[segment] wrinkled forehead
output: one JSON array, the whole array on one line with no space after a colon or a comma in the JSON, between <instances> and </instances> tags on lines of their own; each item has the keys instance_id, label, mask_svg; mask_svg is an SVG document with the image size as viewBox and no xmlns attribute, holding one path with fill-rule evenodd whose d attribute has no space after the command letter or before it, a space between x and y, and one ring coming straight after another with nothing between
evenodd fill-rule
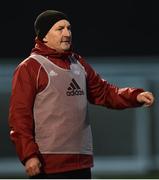
<instances>
[{"instance_id":1,"label":"wrinkled forehead","mask_svg":"<svg viewBox=\"0 0 159 180\"><path fill-rule=\"evenodd\" d=\"M70 27L71 25L69 21L64 19L57 21L52 27L52 28L63 27Z\"/></svg>"}]
</instances>

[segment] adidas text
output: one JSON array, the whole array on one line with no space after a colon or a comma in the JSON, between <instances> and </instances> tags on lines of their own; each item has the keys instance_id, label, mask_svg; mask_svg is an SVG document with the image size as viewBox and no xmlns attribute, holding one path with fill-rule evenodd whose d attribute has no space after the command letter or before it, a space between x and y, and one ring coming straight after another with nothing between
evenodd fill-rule
<instances>
[{"instance_id":1,"label":"adidas text","mask_svg":"<svg viewBox=\"0 0 159 180\"><path fill-rule=\"evenodd\" d=\"M67 91L66 95L67 93L67 96L83 95L84 95L84 92L81 90L75 90L71 91Z\"/></svg>"}]
</instances>

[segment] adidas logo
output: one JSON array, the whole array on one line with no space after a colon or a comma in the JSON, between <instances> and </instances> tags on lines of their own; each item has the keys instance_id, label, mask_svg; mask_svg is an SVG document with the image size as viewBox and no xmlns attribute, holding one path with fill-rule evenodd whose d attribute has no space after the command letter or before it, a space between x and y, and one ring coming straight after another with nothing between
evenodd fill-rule
<instances>
[{"instance_id":1,"label":"adidas logo","mask_svg":"<svg viewBox=\"0 0 159 180\"><path fill-rule=\"evenodd\" d=\"M57 76L58 75L55 71L51 70L49 73L50 76Z\"/></svg>"},{"instance_id":2,"label":"adidas logo","mask_svg":"<svg viewBox=\"0 0 159 180\"><path fill-rule=\"evenodd\" d=\"M84 95L84 91L82 90L81 89L77 82L76 83L75 79L72 79L72 83L71 81L70 85L67 90L68 90L66 93L67 96L83 95Z\"/></svg>"}]
</instances>

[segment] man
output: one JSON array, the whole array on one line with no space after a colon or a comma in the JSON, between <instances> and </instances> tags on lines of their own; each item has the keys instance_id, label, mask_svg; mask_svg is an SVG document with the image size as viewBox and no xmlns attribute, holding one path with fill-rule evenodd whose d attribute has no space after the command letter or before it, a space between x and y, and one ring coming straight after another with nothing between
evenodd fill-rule
<instances>
[{"instance_id":1,"label":"man","mask_svg":"<svg viewBox=\"0 0 159 180\"><path fill-rule=\"evenodd\" d=\"M76 179L91 178L91 167L93 167L93 155L91 130L87 114L87 101L93 104L99 105L114 109L122 109L134 107L139 107L143 105L148 106L152 106L154 99L152 93L146 92L142 89L132 88L119 88L102 79L83 58L74 52L72 46L72 38L70 21L64 13L52 10L47 10L38 15L35 22L36 42L35 46L32 50L30 56L20 63L14 72L12 84L12 92L10 104L9 119L9 125L11 129L10 134L12 140L15 144L20 161L24 164L28 176L32 178L47 178Z\"/></svg>"}]
</instances>

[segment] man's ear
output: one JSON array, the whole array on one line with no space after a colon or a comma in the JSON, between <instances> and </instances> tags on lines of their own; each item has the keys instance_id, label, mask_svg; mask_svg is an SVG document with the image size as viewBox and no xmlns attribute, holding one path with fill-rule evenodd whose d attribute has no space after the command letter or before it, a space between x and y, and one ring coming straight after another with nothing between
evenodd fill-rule
<instances>
[{"instance_id":1,"label":"man's ear","mask_svg":"<svg viewBox=\"0 0 159 180\"><path fill-rule=\"evenodd\" d=\"M46 43L47 43L47 37L46 35L43 39L43 42Z\"/></svg>"}]
</instances>

